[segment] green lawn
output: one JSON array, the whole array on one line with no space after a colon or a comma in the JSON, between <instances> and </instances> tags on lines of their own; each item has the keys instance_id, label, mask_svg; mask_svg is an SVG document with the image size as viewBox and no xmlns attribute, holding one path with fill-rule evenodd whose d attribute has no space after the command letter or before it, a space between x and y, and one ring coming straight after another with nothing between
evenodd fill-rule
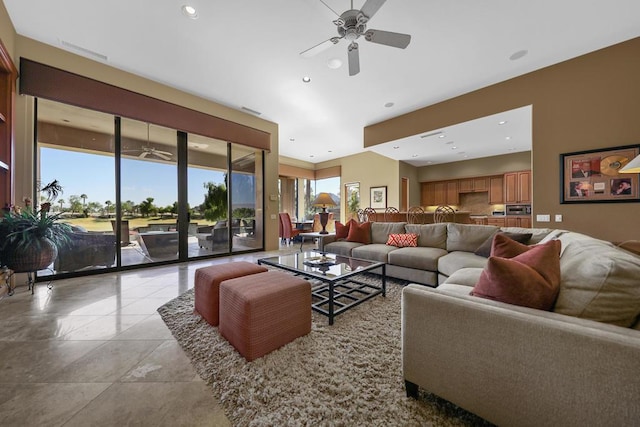
<instances>
[{"instance_id":1,"label":"green lawn","mask_svg":"<svg viewBox=\"0 0 640 427\"><path fill-rule=\"evenodd\" d=\"M88 231L107 232L112 232L113 230L111 223L112 219L93 217L87 218L72 218L64 219L63 221L73 225L82 227ZM145 226L150 223L157 224L176 224L176 218L163 218L155 217L145 218L138 217L134 218L126 218L129 222L129 229L133 231L136 227ZM211 225L214 223L205 219L198 219L191 222L198 222L198 225Z\"/></svg>"}]
</instances>

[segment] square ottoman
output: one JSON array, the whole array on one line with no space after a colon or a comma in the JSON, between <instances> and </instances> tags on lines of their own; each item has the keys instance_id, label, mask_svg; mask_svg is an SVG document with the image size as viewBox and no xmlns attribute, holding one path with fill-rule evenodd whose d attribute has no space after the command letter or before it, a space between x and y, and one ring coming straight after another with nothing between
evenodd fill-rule
<instances>
[{"instance_id":1,"label":"square ottoman","mask_svg":"<svg viewBox=\"0 0 640 427\"><path fill-rule=\"evenodd\" d=\"M292 341L296 338L308 334L311 329L311 286L309 282L293 275L278 271L269 271L263 273L227 280L220 284L220 322L219 331L238 351L248 361L254 360Z\"/></svg>"},{"instance_id":2,"label":"square ottoman","mask_svg":"<svg viewBox=\"0 0 640 427\"><path fill-rule=\"evenodd\" d=\"M218 326L219 322L219 287L221 282L225 280L244 276L254 274L266 272L267 268L259 265L244 261L240 261L200 268L196 270L194 282L195 300L195 311L201 315L207 322L213 326Z\"/></svg>"}]
</instances>

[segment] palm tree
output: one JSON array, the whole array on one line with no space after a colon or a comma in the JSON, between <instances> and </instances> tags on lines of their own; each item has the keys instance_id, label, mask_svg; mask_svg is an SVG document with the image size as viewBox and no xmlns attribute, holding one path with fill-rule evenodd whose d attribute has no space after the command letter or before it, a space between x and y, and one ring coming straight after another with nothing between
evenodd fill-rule
<instances>
[{"instance_id":1,"label":"palm tree","mask_svg":"<svg viewBox=\"0 0 640 427\"><path fill-rule=\"evenodd\" d=\"M63 206L64 202L65 203L64 199L59 199L61 200L58 200L59 205L60 203L60 212L62 212Z\"/></svg>"},{"instance_id":2,"label":"palm tree","mask_svg":"<svg viewBox=\"0 0 640 427\"><path fill-rule=\"evenodd\" d=\"M84 199L83 200L83 211L86 207L86 199L89 197L84 193L80 195L80 198Z\"/></svg>"}]
</instances>

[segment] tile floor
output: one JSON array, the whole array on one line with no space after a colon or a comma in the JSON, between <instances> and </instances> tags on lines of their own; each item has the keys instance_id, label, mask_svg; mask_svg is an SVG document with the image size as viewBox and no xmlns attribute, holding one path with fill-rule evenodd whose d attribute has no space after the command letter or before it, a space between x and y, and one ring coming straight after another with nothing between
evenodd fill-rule
<instances>
[{"instance_id":1,"label":"tile floor","mask_svg":"<svg viewBox=\"0 0 640 427\"><path fill-rule=\"evenodd\" d=\"M219 402L195 372L186 356L156 311L158 307L193 287L194 272L198 267L235 260L254 261L269 254L262 252L183 264L54 281L52 291L39 282L32 296L25 286L17 287L15 295L0 300L0 426L111 426L138 425L169 426L223 426L230 425ZM299 245L280 249L287 252L299 251ZM313 242L304 246L311 249Z\"/></svg>"}]
</instances>

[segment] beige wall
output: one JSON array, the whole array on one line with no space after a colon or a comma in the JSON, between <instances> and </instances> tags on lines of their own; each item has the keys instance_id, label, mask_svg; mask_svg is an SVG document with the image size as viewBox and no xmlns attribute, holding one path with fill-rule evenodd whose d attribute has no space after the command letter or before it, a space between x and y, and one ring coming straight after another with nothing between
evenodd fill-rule
<instances>
[{"instance_id":1,"label":"beige wall","mask_svg":"<svg viewBox=\"0 0 640 427\"><path fill-rule=\"evenodd\" d=\"M16 38L15 30L3 2L0 0L0 39L11 56L15 63L16 62L14 53L15 45L15 36Z\"/></svg>"},{"instance_id":2,"label":"beige wall","mask_svg":"<svg viewBox=\"0 0 640 427\"><path fill-rule=\"evenodd\" d=\"M421 206L421 193L419 173L419 168L413 166L407 163L400 161L399 164L399 191L402 191L402 178L407 178L409 183L409 194L408 207L417 206ZM398 208L400 208L400 202L401 198L399 198Z\"/></svg>"},{"instance_id":3,"label":"beige wall","mask_svg":"<svg viewBox=\"0 0 640 427\"><path fill-rule=\"evenodd\" d=\"M533 105L533 143L532 152L534 225L562 228L583 232L605 240L618 241L640 238L640 227L638 223L639 203L560 204L559 154L563 153L627 145L640 143L640 37L628 41L448 100L365 128L364 133L365 147L448 126L527 105ZM536 214L563 214L563 223L535 222Z\"/></svg>"},{"instance_id":4,"label":"beige wall","mask_svg":"<svg viewBox=\"0 0 640 427\"><path fill-rule=\"evenodd\" d=\"M492 175L498 175L508 172L531 169L531 152L527 151L499 156L495 156L449 163L421 167L418 171L419 182L434 181Z\"/></svg>"},{"instance_id":5,"label":"beige wall","mask_svg":"<svg viewBox=\"0 0 640 427\"><path fill-rule=\"evenodd\" d=\"M23 57L133 91L245 125L271 133L271 152L265 154L265 248L269 250L278 248L278 199L272 201L269 196L278 194L278 128L277 124L264 120L178 90L111 67L38 42L21 36L15 36L15 57ZM33 115L32 98L28 96L18 96L16 104L16 198L20 198L22 194L30 194L33 173L32 168Z\"/></svg>"},{"instance_id":6,"label":"beige wall","mask_svg":"<svg viewBox=\"0 0 640 427\"><path fill-rule=\"evenodd\" d=\"M369 151L364 152L338 159L316 164L316 169L320 169L335 166L341 166L341 192L344 188L344 184L355 182L360 182L360 208L364 208L370 206L370 187L383 186L387 186L387 206L400 207L400 171L399 162ZM346 210L342 208L341 217L341 221L345 221Z\"/></svg>"}]
</instances>

